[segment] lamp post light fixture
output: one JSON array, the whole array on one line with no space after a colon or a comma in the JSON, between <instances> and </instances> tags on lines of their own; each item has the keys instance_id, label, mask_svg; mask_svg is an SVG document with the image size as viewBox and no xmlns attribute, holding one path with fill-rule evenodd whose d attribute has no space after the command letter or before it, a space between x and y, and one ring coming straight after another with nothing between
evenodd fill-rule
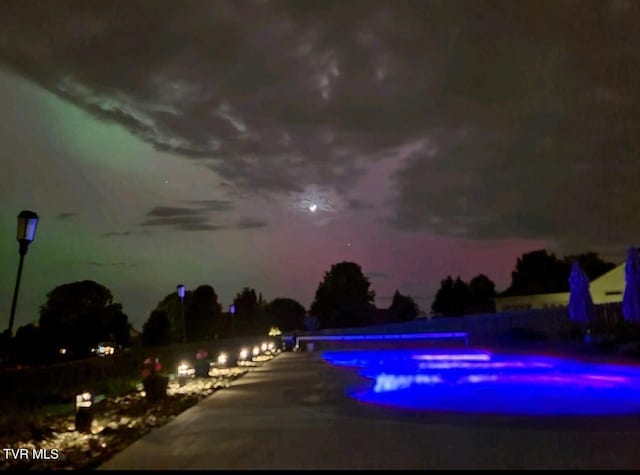
<instances>
[{"instance_id":1,"label":"lamp post light fixture","mask_svg":"<svg viewBox=\"0 0 640 475\"><path fill-rule=\"evenodd\" d=\"M186 331L185 318L184 307L185 287L182 283L177 286L177 295L179 299L180 305L180 310L179 308L182 333L181 337L183 344L186 340Z\"/></svg>"},{"instance_id":2,"label":"lamp post light fixture","mask_svg":"<svg viewBox=\"0 0 640 475\"><path fill-rule=\"evenodd\" d=\"M236 308L235 304L231 304L229 307L229 313L231 316L231 336L235 338L235 329L234 316L236 312Z\"/></svg>"},{"instance_id":3,"label":"lamp post light fixture","mask_svg":"<svg viewBox=\"0 0 640 475\"><path fill-rule=\"evenodd\" d=\"M18 216L17 237L19 244L19 253L20 257L18 271L14 291L12 303L8 331L11 336L14 322L17 300L23 266L24 257L27 253L29 244L35 239L35 234L38 222L38 215L34 212L25 210L20 212Z\"/></svg>"}]
</instances>

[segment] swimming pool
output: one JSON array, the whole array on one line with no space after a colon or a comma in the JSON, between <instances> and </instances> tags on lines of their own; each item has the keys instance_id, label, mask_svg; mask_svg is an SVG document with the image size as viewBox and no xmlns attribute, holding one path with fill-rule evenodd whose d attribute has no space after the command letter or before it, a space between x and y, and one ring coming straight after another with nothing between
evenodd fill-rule
<instances>
[{"instance_id":1,"label":"swimming pool","mask_svg":"<svg viewBox=\"0 0 640 475\"><path fill-rule=\"evenodd\" d=\"M407 409L433 411L479 413L561 415L599 415L640 413L640 366L596 363L567 358L540 355L495 353L483 350L372 350L366 351L344 350L322 352L323 359L333 365L353 368L372 382L368 388L350 392L350 396L362 402Z\"/></svg>"}]
</instances>

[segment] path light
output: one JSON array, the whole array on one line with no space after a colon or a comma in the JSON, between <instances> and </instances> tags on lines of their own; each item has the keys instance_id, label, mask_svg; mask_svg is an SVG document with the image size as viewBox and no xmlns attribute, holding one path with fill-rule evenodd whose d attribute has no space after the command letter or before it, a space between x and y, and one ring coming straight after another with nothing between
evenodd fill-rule
<instances>
[{"instance_id":1,"label":"path light","mask_svg":"<svg viewBox=\"0 0 640 475\"><path fill-rule=\"evenodd\" d=\"M186 382L186 379L195 376L195 369L185 362L183 362L178 365L177 370L178 382L180 387L184 386Z\"/></svg>"},{"instance_id":2,"label":"path light","mask_svg":"<svg viewBox=\"0 0 640 475\"><path fill-rule=\"evenodd\" d=\"M184 377L182 378L190 377L195 375L195 371L193 367L192 367L187 363L184 362L179 365L177 369L177 373L178 377Z\"/></svg>"},{"instance_id":3,"label":"path light","mask_svg":"<svg viewBox=\"0 0 640 475\"><path fill-rule=\"evenodd\" d=\"M12 330L15 318L15 314L20 283L23 266L24 258L28 250L28 247L35 238L35 234L38 222L38 215L34 212L25 210L20 212L18 216L17 237L19 244L19 253L20 257L18 270L12 303L8 330L10 335L12 335Z\"/></svg>"},{"instance_id":4,"label":"path light","mask_svg":"<svg viewBox=\"0 0 640 475\"><path fill-rule=\"evenodd\" d=\"M239 353L239 358L238 356L239 361L245 361L248 359L249 355L249 350L245 348L243 348Z\"/></svg>"},{"instance_id":5,"label":"path light","mask_svg":"<svg viewBox=\"0 0 640 475\"><path fill-rule=\"evenodd\" d=\"M266 352L268 348L268 344L263 342L260 347L262 352Z\"/></svg>"},{"instance_id":6,"label":"path light","mask_svg":"<svg viewBox=\"0 0 640 475\"><path fill-rule=\"evenodd\" d=\"M226 353L222 352L223 353L220 353L217 359L217 361L218 365L223 366L225 366L226 365L228 360L228 356Z\"/></svg>"},{"instance_id":7,"label":"path light","mask_svg":"<svg viewBox=\"0 0 640 475\"><path fill-rule=\"evenodd\" d=\"M93 420L93 395L89 392L83 392L83 393L76 395L76 400L75 407L76 405L75 426L77 432L90 433Z\"/></svg>"}]
</instances>

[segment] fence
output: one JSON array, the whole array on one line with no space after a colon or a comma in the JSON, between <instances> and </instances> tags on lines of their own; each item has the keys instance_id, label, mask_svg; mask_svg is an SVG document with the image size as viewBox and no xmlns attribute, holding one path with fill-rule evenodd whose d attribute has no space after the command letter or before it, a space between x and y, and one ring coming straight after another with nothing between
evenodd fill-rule
<instances>
[{"instance_id":1,"label":"fence","mask_svg":"<svg viewBox=\"0 0 640 475\"><path fill-rule=\"evenodd\" d=\"M550 341L561 341L569 338L572 333L576 331L576 325L569 320L567 307L553 307L545 309L536 309L484 314L475 314L458 317L419 319L407 322L352 328L327 329L313 332L298 332L297 336L314 335L338 335L404 333L445 332L468 332L471 344L490 344L495 343L504 335L514 330L525 330L542 334ZM589 326L594 333L614 333L622 321L621 304L617 303L595 305L594 319Z\"/></svg>"}]
</instances>

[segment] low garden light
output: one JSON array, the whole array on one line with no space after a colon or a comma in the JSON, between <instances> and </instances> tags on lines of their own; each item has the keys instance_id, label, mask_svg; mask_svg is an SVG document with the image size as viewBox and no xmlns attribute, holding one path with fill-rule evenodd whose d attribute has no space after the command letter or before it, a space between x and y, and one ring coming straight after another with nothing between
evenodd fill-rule
<instances>
[{"instance_id":1,"label":"low garden light","mask_svg":"<svg viewBox=\"0 0 640 475\"><path fill-rule=\"evenodd\" d=\"M177 369L177 373L178 377L182 377L185 378L195 376L195 369L192 367L187 363L184 362L179 365Z\"/></svg>"},{"instance_id":2,"label":"low garden light","mask_svg":"<svg viewBox=\"0 0 640 475\"><path fill-rule=\"evenodd\" d=\"M93 395L89 392L84 392L75 396L76 398L75 406L76 410L75 419L75 426L77 432L90 433L93 420Z\"/></svg>"},{"instance_id":3,"label":"low garden light","mask_svg":"<svg viewBox=\"0 0 640 475\"><path fill-rule=\"evenodd\" d=\"M35 234L38 222L38 215L34 212L25 210L20 212L18 216L17 237L19 244L19 253L20 257L18 271L14 291L8 329L10 335L12 335L12 330L14 322L19 288L23 266L24 258L28 250L29 245L35 238Z\"/></svg>"},{"instance_id":4,"label":"low garden light","mask_svg":"<svg viewBox=\"0 0 640 475\"><path fill-rule=\"evenodd\" d=\"M262 352L266 352L268 348L268 344L263 342L264 343L262 343L260 348Z\"/></svg>"},{"instance_id":5,"label":"low garden light","mask_svg":"<svg viewBox=\"0 0 640 475\"><path fill-rule=\"evenodd\" d=\"M256 346L254 348L253 346L252 353L253 357L257 357L260 353L260 347Z\"/></svg>"},{"instance_id":6,"label":"low garden light","mask_svg":"<svg viewBox=\"0 0 640 475\"><path fill-rule=\"evenodd\" d=\"M249 350L245 348L243 348L239 353L239 361L245 361L248 359L249 355Z\"/></svg>"},{"instance_id":7,"label":"low garden light","mask_svg":"<svg viewBox=\"0 0 640 475\"><path fill-rule=\"evenodd\" d=\"M228 360L228 356L226 353L222 352L223 353L220 353L217 359L217 362L219 366L224 366L227 364Z\"/></svg>"},{"instance_id":8,"label":"low garden light","mask_svg":"<svg viewBox=\"0 0 640 475\"><path fill-rule=\"evenodd\" d=\"M183 362L178 365L177 370L177 374L179 386L184 386L186 382L187 378L195 377L195 370L192 366L185 362Z\"/></svg>"}]
</instances>

